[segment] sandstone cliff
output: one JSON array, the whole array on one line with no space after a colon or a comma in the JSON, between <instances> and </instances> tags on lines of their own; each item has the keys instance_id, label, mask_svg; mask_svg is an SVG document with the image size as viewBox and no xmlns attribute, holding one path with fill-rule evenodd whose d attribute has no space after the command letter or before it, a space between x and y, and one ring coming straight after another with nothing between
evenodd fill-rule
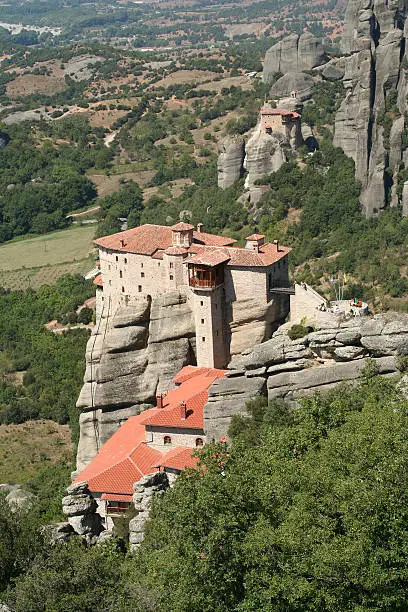
<instances>
[{"instance_id":1,"label":"sandstone cliff","mask_svg":"<svg viewBox=\"0 0 408 612\"><path fill-rule=\"evenodd\" d=\"M296 34L292 34L278 42L269 49L265 56L263 75L263 82L268 83L276 73L300 72L304 70L309 70L324 63L327 59L322 46L321 41L310 33L307 32L300 35Z\"/></svg>"},{"instance_id":2,"label":"sandstone cliff","mask_svg":"<svg viewBox=\"0 0 408 612\"><path fill-rule=\"evenodd\" d=\"M334 321L331 327L323 327L300 338L292 341L287 334L290 324L280 327L270 340L261 344L233 359L228 367L228 376L215 382L209 390L209 398L204 410L204 424L208 440L219 439L227 433L232 414L245 414L245 403L256 395L267 395L270 400L281 398L292 402L316 392L330 390L344 381L352 381L359 378L368 358L372 358L380 374L387 375L398 373L398 355L408 354L408 316L391 313L341 322Z\"/></svg>"},{"instance_id":3,"label":"sandstone cliff","mask_svg":"<svg viewBox=\"0 0 408 612\"><path fill-rule=\"evenodd\" d=\"M242 176L243 170L243 164L245 152L245 147L243 138L238 136L234 137L229 136L222 140L219 147L218 168L218 185L221 189L225 189L231 186Z\"/></svg>"},{"instance_id":4,"label":"sandstone cliff","mask_svg":"<svg viewBox=\"0 0 408 612\"><path fill-rule=\"evenodd\" d=\"M76 405L81 409L80 422L80 437L77 456L77 470L83 469L95 455L100 447L118 428L123 421L145 409L154 405L156 393L165 390L174 375L185 365L194 362L195 329L191 310L186 295L177 291L149 300L132 301L112 315L107 308L103 313L88 342L86 354L86 369L83 386Z\"/></svg>"},{"instance_id":5,"label":"sandstone cliff","mask_svg":"<svg viewBox=\"0 0 408 612\"><path fill-rule=\"evenodd\" d=\"M404 158L402 136L406 129L403 116L406 109L407 83L406 68L407 64L406 51L407 30L404 26L408 4L406 0L389 2L385 0L349 0L346 13L343 42L343 50L353 54L345 59L344 83L347 93L336 116L334 144L341 147L356 163L356 176L362 183L361 203L364 214L369 217L377 213L389 202L393 205L397 204L396 189L392 190L392 179L396 183L399 164Z\"/></svg>"}]
</instances>

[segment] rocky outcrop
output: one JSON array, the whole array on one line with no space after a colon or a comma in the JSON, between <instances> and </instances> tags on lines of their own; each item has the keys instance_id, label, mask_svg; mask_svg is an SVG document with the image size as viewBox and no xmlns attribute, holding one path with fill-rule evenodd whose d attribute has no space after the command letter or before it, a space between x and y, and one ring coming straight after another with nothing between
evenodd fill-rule
<instances>
[{"instance_id":1,"label":"rocky outcrop","mask_svg":"<svg viewBox=\"0 0 408 612\"><path fill-rule=\"evenodd\" d=\"M242 176L243 170L243 164L245 153L245 147L243 138L239 136L235 137L227 137L220 142L218 161L218 185L221 189L225 189L231 186Z\"/></svg>"},{"instance_id":2,"label":"rocky outcrop","mask_svg":"<svg viewBox=\"0 0 408 612\"><path fill-rule=\"evenodd\" d=\"M289 72L277 80L271 87L269 94L270 99L289 97L292 91L296 91L296 103L299 104L311 98L313 91L313 79L310 75L299 72Z\"/></svg>"},{"instance_id":3,"label":"rocky outcrop","mask_svg":"<svg viewBox=\"0 0 408 612\"><path fill-rule=\"evenodd\" d=\"M363 212L368 217L375 215L390 201L395 206L398 202L396 186L397 167L403 158L402 145L402 135L405 129L403 115L406 110L407 83L406 68L406 25L403 31L407 12L408 2L388 2L384 0L348 0L342 45L345 51L354 54L345 59L345 72L343 80L347 93L336 116L334 144L343 148L346 154L354 159L356 166L356 177L362 184L361 201ZM384 115L389 109L391 97L396 98L397 112L394 103L386 121L392 121L391 133L384 131ZM393 175L394 189L390 179Z\"/></svg>"},{"instance_id":4,"label":"rocky outcrop","mask_svg":"<svg viewBox=\"0 0 408 612\"><path fill-rule=\"evenodd\" d=\"M249 190L255 186L255 181L271 173L278 171L283 164L287 159L285 148L289 147L289 144L283 136L276 134L266 134L258 127L248 141L246 147L246 153L244 165L248 173L245 182L245 188Z\"/></svg>"},{"instance_id":5,"label":"rocky outcrop","mask_svg":"<svg viewBox=\"0 0 408 612\"><path fill-rule=\"evenodd\" d=\"M133 500L135 509L137 514L129 523L129 533L130 549L134 550L139 547L144 538L144 532L145 524L149 517L149 513L154 496L162 495L170 486L168 475L164 472L157 472L143 477L140 481L136 482L133 487L134 491Z\"/></svg>"},{"instance_id":6,"label":"rocky outcrop","mask_svg":"<svg viewBox=\"0 0 408 612\"><path fill-rule=\"evenodd\" d=\"M81 409L80 422L80 436L77 455L77 470L83 469L92 459L100 448L126 419L155 404L156 393L165 390L172 378L185 364L194 363L195 328L192 313L185 294L175 291L151 300L132 301L118 309L115 313L103 313L88 342L86 354L86 369L83 386L76 405Z\"/></svg>"},{"instance_id":7,"label":"rocky outcrop","mask_svg":"<svg viewBox=\"0 0 408 612\"><path fill-rule=\"evenodd\" d=\"M304 70L309 70L324 63L327 59L322 46L321 40L307 32L300 35L296 34L292 34L278 42L269 49L265 56L263 75L263 81L266 83L270 81L276 73L300 72Z\"/></svg>"},{"instance_id":8,"label":"rocky outcrop","mask_svg":"<svg viewBox=\"0 0 408 612\"><path fill-rule=\"evenodd\" d=\"M86 481L73 484L67 488L68 495L62 499L62 508L63 512L67 517L68 523L76 534L89 537L98 536L104 529L101 516L96 512L97 508L97 503L90 492Z\"/></svg>"},{"instance_id":9,"label":"rocky outcrop","mask_svg":"<svg viewBox=\"0 0 408 612\"><path fill-rule=\"evenodd\" d=\"M76 534L69 522L60 522L58 523L51 524L44 526L42 531L45 538L48 543L52 546L68 542L71 537Z\"/></svg>"},{"instance_id":10,"label":"rocky outcrop","mask_svg":"<svg viewBox=\"0 0 408 612\"><path fill-rule=\"evenodd\" d=\"M204 410L204 425L208 439L219 439L227 433L232 414L245 414L245 405L248 400L258 395L267 395L270 400L281 398L291 402L319 391L328 391L344 381L353 382L359 378L366 364L366 358L371 358L381 375L398 374L398 356L408 354L408 316L391 313L367 318L338 321L334 319L330 327L326 326L293 341L287 334L290 324L285 324L267 341L233 359L228 367L228 376L216 381L209 390L209 398Z\"/></svg>"},{"instance_id":11,"label":"rocky outcrop","mask_svg":"<svg viewBox=\"0 0 408 612\"><path fill-rule=\"evenodd\" d=\"M27 509L32 506L36 499L36 496L32 493L23 489L22 485L16 484L17 485L9 484L0 484L0 493L4 493L6 502L10 505L11 510L22 509Z\"/></svg>"}]
</instances>

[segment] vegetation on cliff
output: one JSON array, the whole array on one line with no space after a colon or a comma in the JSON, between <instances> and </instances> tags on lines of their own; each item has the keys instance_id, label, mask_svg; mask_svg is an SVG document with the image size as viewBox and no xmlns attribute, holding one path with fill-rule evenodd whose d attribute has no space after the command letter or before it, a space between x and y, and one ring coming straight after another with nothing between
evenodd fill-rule
<instances>
[{"instance_id":1,"label":"vegetation on cliff","mask_svg":"<svg viewBox=\"0 0 408 612\"><path fill-rule=\"evenodd\" d=\"M362 382L354 389L344 387L325 395L302 400L299 410L291 411L286 406L257 400L249 406L251 417L235 419L231 429L233 445L208 445L202 450L200 471L187 471L155 506L144 544L134 556L120 553L110 546L87 550L77 543L57 547L36 558L4 597L19 610L41 610L61 612L69 606L83 610L95 607L95 589L106 610L129 610L188 611L194 608L211 611L275 610L344 612L348 610L405 610L407 558L406 546L408 447L405 432L408 426L408 402L393 381L377 377L369 364Z\"/></svg>"}]
</instances>

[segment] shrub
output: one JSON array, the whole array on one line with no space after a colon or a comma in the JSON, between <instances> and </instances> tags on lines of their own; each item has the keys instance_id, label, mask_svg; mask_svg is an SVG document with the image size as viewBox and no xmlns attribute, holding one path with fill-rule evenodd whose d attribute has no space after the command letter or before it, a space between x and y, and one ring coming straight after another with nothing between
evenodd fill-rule
<instances>
[{"instance_id":1,"label":"shrub","mask_svg":"<svg viewBox=\"0 0 408 612\"><path fill-rule=\"evenodd\" d=\"M306 326L299 324L294 324L290 329L288 332L288 335L291 340L295 340L303 337L309 333L310 332L310 328Z\"/></svg>"}]
</instances>

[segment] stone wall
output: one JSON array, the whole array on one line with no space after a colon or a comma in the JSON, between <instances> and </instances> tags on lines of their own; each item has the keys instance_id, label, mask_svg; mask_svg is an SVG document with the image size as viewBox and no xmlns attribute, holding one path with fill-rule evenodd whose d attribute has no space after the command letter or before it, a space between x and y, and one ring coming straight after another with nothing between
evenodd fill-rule
<instances>
[{"instance_id":1,"label":"stone wall","mask_svg":"<svg viewBox=\"0 0 408 612\"><path fill-rule=\"evenodd\" d=\"M209 389L209 398L204 410L204 426L208 441L219 439L227 433L232 414L245 414L245 403L254 396L267 395L270 400L281 398L292 402L318 391L328 391L344 381L354 381L359 378L368 358L372 358L381 375L398 374L398 355L408 354L408 315L389 313L367 318L360 318L320 325L317 331L309 333L302 338L292 341L287 333L292 324L285 324L267 341L233 359L228 367L229 372L226 377L215 382Z\"/></svg>"}]
</instances>

